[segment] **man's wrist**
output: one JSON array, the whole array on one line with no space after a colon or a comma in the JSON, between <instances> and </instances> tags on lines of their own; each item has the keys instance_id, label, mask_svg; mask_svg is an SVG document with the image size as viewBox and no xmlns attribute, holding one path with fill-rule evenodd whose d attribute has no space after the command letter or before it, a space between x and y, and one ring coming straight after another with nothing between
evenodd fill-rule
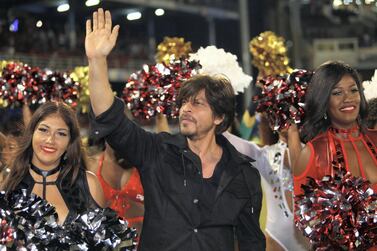
<instances>
[{"instance_id":1,"label":"man's wrist","mask_svg":"<svg viewBox=\"0 0 377 251\"><path fill-rule=\"evenodd\" d=\"M107 62L107 56L100 55L102 56L86 57L88 58L88 62L91 64L93 64Z\"/></svg>"}]
</instances>

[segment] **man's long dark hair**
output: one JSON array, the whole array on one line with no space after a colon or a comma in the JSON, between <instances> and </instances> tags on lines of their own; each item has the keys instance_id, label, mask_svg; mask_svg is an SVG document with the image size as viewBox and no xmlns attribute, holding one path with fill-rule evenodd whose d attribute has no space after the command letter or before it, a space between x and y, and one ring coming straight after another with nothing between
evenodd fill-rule
<instances>
[{"instance_id":1,"label":"man's long dark hair","mask_svg":"<svg viewBox=\"0 0 377 251\"><path fill-rule=\"evenodd\" d=\"M229 80L222 76L218 76L214 77L206 75L196 75L182 84L177 100L178 107L181 108L183 101L188 100L194 98L198 95L201 90L205 91L206 98L208 102L211 109L215 116L220 117L224 116L222 123L216 126L215 133L220 134L227 130L232 123L234 119L235 113L235 97L233 88Z\"/></svg>"},{"instance_id":2,"label":"man's long dark hair","mask_svg":"<svg viewBox=\"0 0 377 251\"><path fill-rule=\"evenodd\" d=\"M324 116L327 112L331 93L336 84L346 75L351 76L355 81L359 91L360 97L360 108L358 122L360 127L364 128L367 115L367 103L364 94L360 78L356 70L344 63L335 61L331 61L323 64L316 70L309 85L305 100L305 121L302 132L302 138L304 142L308 142L320 133L326 131L331 124L330 118L325 119Z\"/></svg>"},{"instance_id":3,"label":"man's long dark hair","mask_svg":"<svg viewBox=\"0 0 377 251\"><path fill-rule=\"evenodd\" d=\"M29 169L33 154L32 140L34 131L35 131L39 123L47 117L51 115L56 115L62 118L69 128L70 140L66 151L64 160L61 160L62 170L62 177L67 176L70 172L71 176L71 186L78 176L79 169L83 163L82 162L81 142L78 124L76 117L72 109L62 102L47 102L36 110L31 119L26 129L21 138L20 146L10 167L11 171L1 189L8 191L13 191L20 183L25 176Z\"/></svg>"}]
</instances>

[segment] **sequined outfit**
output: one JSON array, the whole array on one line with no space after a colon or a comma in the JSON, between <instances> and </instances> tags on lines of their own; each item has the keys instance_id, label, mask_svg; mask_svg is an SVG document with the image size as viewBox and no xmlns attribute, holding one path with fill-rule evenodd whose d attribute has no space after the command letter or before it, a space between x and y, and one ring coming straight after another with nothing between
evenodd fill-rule
<instances>
[{"instance_id":1,"label":"sequined outfit","mask_svg":"<svg viewBox=\"0 0 377 251\"><path fill-rule=\"evenodd\" d=\"M297 251L306 250L295 237L295 228L293 215L289 208L286 196L286 192L293 192L293 183L292 174L290 168L284 165L284 156L287 150L287 144L281 141L271 146L260 147L252 142L244 140L226 132L224 135L236 148L240 152L256 160L254 164L259 171L262 177L262 186L267 204L267 219L265 231L285 250L289 251L292 250Z\"/></svg>"}]
</instances>

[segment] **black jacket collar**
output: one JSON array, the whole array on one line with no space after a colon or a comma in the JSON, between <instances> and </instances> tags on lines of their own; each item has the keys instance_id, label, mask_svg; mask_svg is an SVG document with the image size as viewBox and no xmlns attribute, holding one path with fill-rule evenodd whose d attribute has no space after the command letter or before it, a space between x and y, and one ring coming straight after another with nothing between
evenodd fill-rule
<instances>
[{"instance_id":1,"label":"black jacket collar","mask_svg":"<svg viewBox=\"0 0 377 251\"><path fill-rule=\"evenodd\" d=\"M221 134L216 136L216 140L219 145L229 152L229 165L225 168L223 173L220 179L220 182L216 194L216 200L219 196L225 189L235 176L241 172L243 168L250 168L252 167L250 163L256 161L249 157L238 152L232 144ZM179 152L183 153L189 150L187 139L186 137L180 134L170 135L172 134L164 133L161 134L165 136L165 143L173 146L177 148ZM190 150L191 155L195 154ZM198 161L200 161L197 156Z\"/></svg>"},{"instance_id":2,"label":"black jacket collar","mask_svg":"<svg viewBox=\"0 0 377 251\"><path fill-rule=\"evenodd\" d=\"M255 160L249 157L238 152L232 144L221 134L220 135L216 135L216 140L219 145L229 151L230 157L231 160L237 164L236 166L238 166L243 163L248 162L246 163L254 162ZM162 133L164 138L164 142L167 144L172 145L176 147L182 152L183 150L187 150L189 149L188 145L187 138L181 134L174 134L174 135L166 133Z\"/></svg>"}]
</instances>

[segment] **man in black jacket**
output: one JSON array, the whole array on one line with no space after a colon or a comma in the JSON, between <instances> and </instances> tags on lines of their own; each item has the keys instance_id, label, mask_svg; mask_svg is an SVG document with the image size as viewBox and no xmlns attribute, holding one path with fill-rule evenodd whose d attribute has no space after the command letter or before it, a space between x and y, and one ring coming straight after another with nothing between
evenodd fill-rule
<instances>
[{"instance_id":1,"label":"man in black jacket","mask_svg":"<svg viewBox=\"0 0 377 251\"><path fill-rule=\"evenodd\" d=\"M240 251L265 250L265 238L259 227L259 217L262 197L259 172L250 164L252 160L239 153L235 149L221 134L228 128L234 117L234 90L227 79L204 76L197 76L185 82L182 86L177 101L180 108L179 117L180 134L172 135L166 133L154 134L146 132L123 115L124 106L123 102L114 97L109 83L107 69L107 56L115 45L119 26L112 28L110 12L99 9L93 16L93 23L87 21L87 31L85 44L89 65L89 86L92 108L93 137L104 137L113 148L125 156L133 164L138 167L145 193L145 214L139 249L143 251L232 251L237 240Z\"/></svg>"}]
</instances>

